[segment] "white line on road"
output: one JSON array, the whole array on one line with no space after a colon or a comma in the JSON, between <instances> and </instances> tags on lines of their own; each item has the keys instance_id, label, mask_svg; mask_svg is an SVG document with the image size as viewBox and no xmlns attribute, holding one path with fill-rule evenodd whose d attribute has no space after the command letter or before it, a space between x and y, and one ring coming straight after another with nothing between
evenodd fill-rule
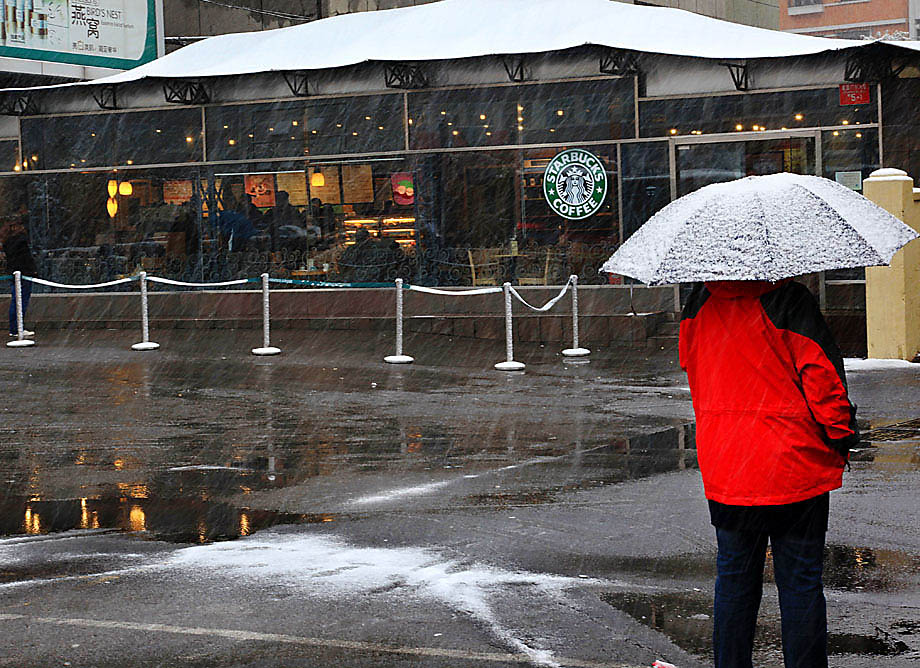
<instances>
[{"instance_id":1,"label":"white line on road","mask_svg":"<svg viewBox=\"0 0 920 668\"><path fill-rule=\"evenodd\" d=\"M41 623L65 626L179 634L193 636L207 636L244 641L261 641L319 647L327 647L346 650L456 659L470 661L492 661L523 664L533 663L531 658L523 654L491 653L472 652L445 648L421 647L402 647L375 643L318 638L240 630L174 626L162 624L130 622L126 621L71 618L38 617L26 615L0 613L0 621L24 621L28 623ZM559 665L575 668L639 668L628 664L603 663L567 658L553 657Z\"/></svg>"}]
</instances>

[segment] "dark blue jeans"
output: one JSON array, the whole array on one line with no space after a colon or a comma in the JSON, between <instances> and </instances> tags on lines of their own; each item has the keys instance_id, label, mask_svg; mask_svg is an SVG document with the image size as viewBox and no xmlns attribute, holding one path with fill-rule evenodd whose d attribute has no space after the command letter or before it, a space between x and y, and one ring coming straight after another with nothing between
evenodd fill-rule
<instances>
[{"instance_id":1,"label":"dark blue jeans","mask_svg":"<svg viewBox=\"0 0 920 668\"><path fill-rule=\"evenodd\" d=\"M826 609L822 580L825 534L800 535L789 532L777 535L753 531L734 531L717 528L718 551L714 611L714 651L716 668L752 668L752 655L755 626L762 594L765 557L768 538L772 549L775 580L778 589L782 623L782 644L786 668L827 668L827 632Z\"/></svg>"},{"instance_id":2,"label":"dark blue jeans","mask_svg":"<svg viewBox=\"0 0 920 668\"><path fill-rule=\"evenodd\" d=\"M18 334L18 330L16 312L15 287L14 281L10 280L11 292L11 301L9 309L9 332L14 335ZM32 285L31 281L22 281L21 284L23 319L27 309L32 289Z\"/></svg>"}]
</instances>

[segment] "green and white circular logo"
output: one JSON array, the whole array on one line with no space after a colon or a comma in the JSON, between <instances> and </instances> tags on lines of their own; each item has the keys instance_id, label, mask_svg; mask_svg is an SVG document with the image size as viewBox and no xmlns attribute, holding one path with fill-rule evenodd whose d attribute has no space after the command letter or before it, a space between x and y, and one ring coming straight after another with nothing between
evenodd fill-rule
<instances>
[{"instance_id":1,"label":"green and white circular logo","mask_svg":"<svg viewBox=\"0 0 920 668\"><path fill-rule=\"evenodd\" d=\"M558 154L550 161L544 173L543 186L545 197L551 208L559 215L570 220L580 220L595 214L602 206L606 197L608 184L607 175L602 161L592 153L581 149L569 149Z\"/></svg>"}]
</instances>

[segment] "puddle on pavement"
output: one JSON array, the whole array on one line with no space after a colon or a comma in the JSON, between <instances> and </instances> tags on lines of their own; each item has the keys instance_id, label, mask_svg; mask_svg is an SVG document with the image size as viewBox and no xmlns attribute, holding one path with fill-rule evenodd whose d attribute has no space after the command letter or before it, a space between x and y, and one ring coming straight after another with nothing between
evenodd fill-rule
<instances>
[{"instance_id":1,"label":"puddle on pavement","mask_svg":"<svg viewBox=\"0 0 920 668\"><path fill-rule=\"evenodd\" d=\"M81 529L114 529L129 532L138 532L152 539L181 543L200 543L235 539L278 524L332 522L336 519L333 515L283 513L235 507L226 503L192 498L174 498L158 500L132 497L110 497L47 501L7 498L0 503L0 535L41 535Z\"/></svg>"},{"instance_id":2,"label":"puddle on pavement","mask_svg":"<svg viewBox=\"0 0 920 668\"><path fill-rule=\"evenodd\" d=\"M414 474L456 468L481 474L500 470L514 482L516 488L470 495L468 503L492 508L553 503L567 493L697 466L691 426L682 425L628 438L599 437L595 434L533 434L521 425L508 426L484 442L473 442L453 428L375 424L348 433L348 440L334 440L331 427L315 431L307 442L289 435L298 425L276 415L275 428L258 443L214 437L200 441L192 456L186 436L165 435L153 443L130 442L115 448L82 438L69 445L42 444L42 432L25 447L0 448L0 524L0 535L41 534L76 529L103 528L142 532L153 538L181 543L232 539L278 524L329 521L330 515L265 512L246 509L245 497L251 493L279 491L324 475L331 480L335 475Z\"/></svg>"},{"instance_id":3,"label":"puddle on pavement","mask_svg":"<svg viewBox=\"0 0 920 668\"><path fill-rule=\"evenodd\" d=\"M600 595L603 601L629 615L641 623L665 635L674 643L688 652L708 660L712 660L712 595L694 592L650 595L617 592ZM873 656L892 656L910 651L910 647L896 636L917 632L914 628L905 633L900 625L893 624L890 633L878 629L875 635L828 633L828 650L831 655L853 654ZM762 664L765 656L781 654L781 640L780 619L767 617L761 612L755 636L754 665Z\"/></svg>"}]
</instances>

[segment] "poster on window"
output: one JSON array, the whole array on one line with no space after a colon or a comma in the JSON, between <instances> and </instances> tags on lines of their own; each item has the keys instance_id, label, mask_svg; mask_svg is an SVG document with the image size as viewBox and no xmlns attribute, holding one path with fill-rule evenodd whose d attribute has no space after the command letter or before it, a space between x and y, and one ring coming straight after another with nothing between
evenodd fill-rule
<instances>
[{"instance_id":1,"label":"poster on window","mask_svg":"<svg viewBox=\"0 0 920 668\"><path fill-rule=\"evenodd\" d=\"M259 208L273 207L275 204L275 174L257 174L244 176L245 192L253 197L252 201L255 206Z\"/></svg>"},{"instance_id":2,"label":"poster on window","mask_svg":"<svg viewBox=\"0 0 920 668\"><path fill-rule=\"evenodd\" d=\"M157 56L158 37L156 31L156 0L0 0L0 56L123 69L127 69L154 60Z\"/></svg>"},{"instance_id":3,"label":"poster on window","mask_svg":"<svg viewBox=\"0 0 920 668\"><path fill-rule=\"evenodd\" d=\"M401 206L414 204L415 198L415 188L412 174L408 172L399 172L391 175L391 183L394 203Z\"/></svg>"},{"instance_id":4,"label":"poster on window","mask_svg":"<svg viewBox=\"0 0 920 668\"><path fill-rule=\"evenodd\" d=\"M163 201L168 204L177 205L181 205L191 199L193 192L193 184L191 180L167 180L163 182Z\"/></svg>"}]
</instances>

